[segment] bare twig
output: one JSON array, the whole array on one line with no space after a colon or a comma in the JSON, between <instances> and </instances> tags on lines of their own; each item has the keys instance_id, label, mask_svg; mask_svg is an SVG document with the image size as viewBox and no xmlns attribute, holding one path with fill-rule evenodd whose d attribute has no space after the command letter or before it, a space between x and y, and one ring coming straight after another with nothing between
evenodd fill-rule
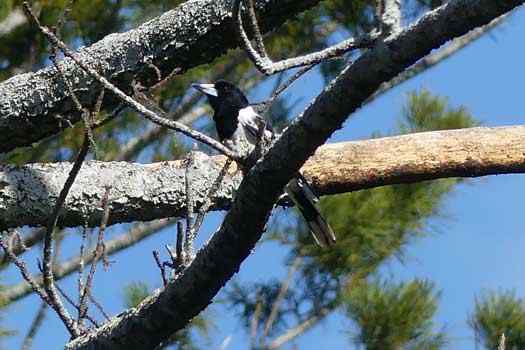
<instances>
[{"instance_id":1,"label":"bare twig","mask_svg":"<svg viewBox=\"0 0 525 350\"><path fill-rule=\"evenodd\" d=\"M186 203L186 225L184 245L184 255L186 260L185 263L186 265L190 263L194 252L194 245L193 245L196 232L194 229L194 225L193 221L194 215L194 200L192 191L191 180L191 172L194 165L194 159L195 155L193 151L190 151L187 156L185 163L186 170L185 171L185 181Z\"/></svg>"},{"instance_id":2,"label":"bare twig","mask_svg":"<svg viewBox=\"0 0 525 350\"><path fill-rule=\"evenodd\" d=\"M47 230L44 237L43 260L43 267L44 287L48 295L50 300L53 304L53 308L59 315L72 335L77 336L80 334L74 322L60 300L54 285L53 266L53 249L52 245L53 239L53 233L57 224L60 211L71 188L78 174L89 149L89 138L86 133L83 144L56 202L52 215L47 226Z\"/></svg>"},{"instance_id":3,"label":"bare twig","mask_svg":"<svg viewBox=\"0 0 525 350\"><path fill-rule=\"evenodd\" d=\"M33 245L42 240L45 234L46 230L45 228L35 228L29 233L23 237L15 244L10 246L10 249L13 254L18 256L30 249ZM4 254L0 256L0 270L1 270L7 267L10 260L8 255Z\"/></svg>"},{"instance_id":4,"label":"bare twig","mask_svg":"<svg viewBox=\"0 0 525 350\"><path fill-rule=\"evenodd\" d=\"M102 84L105 88L113 93L125 103L151 121L155 123L182 133L189 137L206 144L223 154L241 163L242 159L237 154L214 139L180 123L166 118L152 111L136 101L125 93L96 71L81 60L76 53L69 49L66 44L56 37L54 33L47 28L39 25L40 30L53 44L60 48L64 55L72 59L77 65ZM31 11L27 2L28 1L24 1L24 7L27 11Z\"/></svg>"},{"instance_id":5,"label":"bare twig","mask_svg":"<svg viewBox=\"0 0 525 350\"><path fill-rule=\"evenodd\" d=\"M315 63L307 66L300 69L295 73L283 84L278 87L272 94L269 99L263 102L264 106L264 112L268 111L271 107L277 98L290 86L297 80L314 67L315 67Z\"/></svg>"},{"instance_id":6,"label":"bare twig","mask_svg":"<svg viewBox=\"0 0 525 350\"><path fill-rule=\"evenodd\" d=\"M19 230L15 229L12 236L13 238L13 245L11 245L12 247L15 243L16 244L21 247L19 248L24 252L28 250L27 246L25 245L24 241L21 236Z\"/></svg>"},{"instance_id":7,"label":"bare twig","mask_svg":"<svg viewBox=\"0 0 525 350\"><path fill-rule=\"evenodd\" d=\"M56 28L57 28L57 34L59 34L70 13L72 9L73 3L74 5L75 0L69 0L64 9L61 15L58 20Z\"/></svg>"},{"instance_id":8,"label":"bare twig","mask_svg":"<svg viewBox=\"0 0 525 350\"><path fill-rule=\"evenodd\" d=\"M234 5L233 12L236 17L238 34L249 57L253 62L259 71L266 75L271 75L288 69L315 64L331 58L338 57L352 50L362 48L370 47L380 35L376 32L370 33L358 38L351 38L330 47L314 53L274 62L266 55L262 38L253 11L253 0L243 0L247 6L250 22L250 26L254 35L259 51L256 51L251 44L249 39L243 27L241 8L241 0L235 0Z\"/></svg>"},{"instance_id":9,"label":"bare twig","mask_svg":"<svg viewBox=\"0 0 525 350\"><path fill-rule=\"evenodd\" d=\"M55 310L70 332L72 336L76 337L80 335L77 325L70 316L57 293L54 282L53 271L53 233L57 223L60 211L70 189L73 184L87 153L89 149L89 143L95 145L90 122L88 118L88 112L82 108L81 104L76 96L70 83L66 78L57 62L56 56L58 49L56 42L50 41L53 47L52 53L50 57L60 76L64 81L73 100L76 108L83 118L85 125L85 139L80 152L75 161L74 165L58 198L44 238L43 261L42 271L44 278L44 287ZM26 13L40 29L42 27L37 17L33 13L28 3L24 1L24 8ZM62 24L62 19L59 23L58 32ZM52 35L58 40L57 35ZM49 29L48 33L53 33Z\"/></svg>"},{"instance_id":10,"label":"bare twig","mask_svg":"<svg viewBox=\"0 0 525 350\"><path fill-rule=\"evenodd\" d=\"M307 331L309 329L330 313L331 309L325 308L322 309L316 314L310 317L298 325L288 330L283 334L274 339L265 349L272 350L279 349L283 345L288 342Z\"/></svg>"},{"instance_id":11,"label":"bare twig","mask_svg":"<svg viewBox=\"0 0 525 350\"><path fill-rule=\"evenodd\" d=\"M447 45L426 56L391 80L382 84L379 89L366 100L364 104L368 104L384 93L419 74L431 68L447 59L463 48L475 41L500 24L508 17L508 14L504 14L485 25L477 28L460 37L455 38Z\"/></svg>"},{"instance_id":12,"label":"bare twig","mask_svg":"<svg viewBox=\"0 0 525 350\"><path fill-rule=\"evenodd\" d=\"M47 304L52 307L54 307L54 305L44 290L37 284L32 276L28 270L26 264L14 254L10 250L3 234L1 234L0 239L0 245L4 251L4 254L8 256L19 269L22 275L26 282L30 285L34 292L38 294L41 299Z\"/></svg>"},{"instance_id":13,"label":"bare twig","mask_svg":"<svg viewBox=\"0 0 525 350\"><path fill-rule=\"evenodd\" d=\"M163 80L160 73L160 70L156 66L151 63L149 64L154 67L158 78L158 82L155 85L151 86L150 90L153 91L159 90L166 86L175 76L179 74L182 70L181 68L177 67L170 72Z\"/></svg>"},{"instance_id":14,"label":"bare twig","mask_svg":"<svg viewBox=\"0 0 525 350\"><path fill-rule=\"evenodd\" d=\"M159 254L160 253L156 250L153 250L152 254L153 254L154 259L161 273L162 280L163 282L163 286L166 287L168 282L166 276L165 266L161 261Z\"/></svg>"},{"instance_id":15,"label":"bare twig","mask_svg":"<svg viewBox=\"0 0 525 350\"><path fill-rule=\"evenodd\" d=\"M262 337L263 341L268 335L278 314L279 310L289 288L291 282L295 273L299 267L302 261L301 257L297 257L293 262L289 269L288 274L286 278L282 283L278 294L276 299L273 303L269 316L265 324Z\"/></svg>"},{"instance_id":16,"label":"bare twig","mask_svg":"<svg viewBox=\"0 0 525 350\"><path fill-rule=\"evenodd\" d=\"M82 297L84 286L84 282L83 284L84 279L83 275L84 265L84 261L85 247L87 236L88 229L89 229L87 225L87 220L86 220L83 228L79 255L79 259L78 280L78 297L79 305L80 305ZM78 319L79 324L81 324L80 316L79 312Z\"/></svg>"},{"instance_id":17,"label":"bare twig","mask_svg":"<svg viewBox=\"0 0 525 350\"><path fill-rule=\"evenodd\" d=\"M255 43L255 48L256 52L260 54L262 60L268 59L269 61L269 57L266 51L263 38L259 27L257 17L256 17L254 1L249 0L244 2L246 6L246 2L248 2L247 6L247 10L249 18L249 25L254 37ZM234 15L238 13L234 11Z\"/></svg>"},{"instance_id":18,"label":"bare twig","mask_svg":"<svg viewBox=\"0 0 525 350\"><path fill-rule=\"evenodd\" d=\"M184 263L185 259L183 245L184 247L184 233L183 226L181 221L178 221L176 227L177 227L177 231L176 252L176 258L174 262L176 263L174 268L178 268L180 266L184 265Z\"/></svg>"},{"instance_id":19,"label":"bare twig","mask_svg":"<svg viewBox=\"0 0 525 350\"><path fill-rule=\"evenodd\" d=\"M106 320L107 321L111 320L109 314L105 311L103 307L94 297L92 293L91 292L88 296L93 305L95 305L95 306L104 317Z\"/></svg>"},{"instance_id":20,"label":"bare twig","mask_svg":"<svg viewBox=\"0 0 525 350\"><path fill-rule=\"evenodd\" d=\"M109 255L119 252L137 243L174 223L174 220L164 219L148 223L140 223L130 230L111 240L106 243L106 253ZM25 282L22 282L3 290L0 294L4 300L8 303L16 301L30 293L33 288ZM60 279L74 272L79 268L80 262L80 258L77 256L65 261L61 262L60 266L55 270L55 278ZM85 255L85 263L88 264L94 259L94 252ZM42 276L37 276L35 284L37 287L42 279ZM17 256L11 253L7 255L9 259Z\"/></svg>"},{"instance_id":21,"label":"bare twig","mask_svg":"<svg viewBox=\"0 0 525 350\"><path fill-rule=\"evenodd\" d=\"M256 348L257 340L257 331L259 323L262 310L262 303L259 292L257 294L256 299L256 303L254 312L250 321L250 336L251 348L254 349Z\"/></svg>"},{"instance_id":22,"label":"bare twig","mask_svg":"<svg viewBox=\"0 0 525 350\"><path fill-rule=\"evenodd\" d=\"M58 291L67 302L77 310L77 312L80 312L80 307L74 302L72 298L68 296L66 292L61 288L59 284L55 284L56 288ZM86 314L85 318L89 320L95 327L98 327L98 323L90 316L86 313ZM85 332L85 330L82 323L78 321L78 326L82 332ZM39 268L42 273L42 268L39 264Z\"/></svg>"},{"instance_id":23,"label":"bare twig","mask_svg":"<svg viewBox=\"0 0 525 350\"><path fill-rule=\"evenodd\" d=\"M2 234L0 238L0 246L3 248L4 252L13 262L20 270L23 277L31 286L36 293L45 301L49 304L47 295L44 290L42 290L34 280L32 276L29 272L25 263L12 253L8 246L3 234Z\"/></svg>"},{"instance_id":24,"label":"bare twig","mask_svg":"<svg viewBox=\"0 0 525 350\"><path fill-rule=\"evenodd\" d=\"M48 306L43 300L38 310L22 343L21 350L28 350L31 348L34 338L40 329L44 320Z\"/></svg>"},{"instance_id":25,"label":"bare twig","mask_svg":"<svg viewBox=\"0 0 525 350\"><path fill-rule=\"evenodd\" d=\"M213 203L212 197L215 196L221 185L223 180L227 173L232 161L231 159L227 159L223 167L212 185L207 193L205 201L200 207L193 225L193 229L197 232L199 231L204 219L205 215L210 209Z\"/></svg>"},{"instance_id":26,"label":"bare twig","mask_svg":"<svg viewBox=\"0 0 525 350\"><path fill-rule=\"evenodd\" d=\"M91 267L81 294L79 305L79 321L84 317L87 312L88 307L87 304L87 296L91 294L91 290L92 284L96 270L96 267L99 259L105 254L104 235L105 230L109 216L109 199L110 187L107 187L101 201L101 205L104 212L99 229L96 247L93 253L93 259L91 263Z\"/></svg>"},{"instance_id":27,"label":"bare twig","mask_svg":"<svg viewBox=\"0 0 525 350\"><path fill-rule=\"evenodd\" d=\"M58 64L57 59L58 47L54 43L50 41L53 47L50 59L55 67L60 77L64 82L67 88L68 92L74 103L75 107L80 114L83 121L86 132L92 148L96 155L97 146L94 140L92 125L89 116L89 112L87 109L83 108L80 102L73 89L73 87L69 80L66 77L60 65ZM30 11L26 11L37 25L41 26L38 20L34 14Z\"/></svg>"}]
</instances>

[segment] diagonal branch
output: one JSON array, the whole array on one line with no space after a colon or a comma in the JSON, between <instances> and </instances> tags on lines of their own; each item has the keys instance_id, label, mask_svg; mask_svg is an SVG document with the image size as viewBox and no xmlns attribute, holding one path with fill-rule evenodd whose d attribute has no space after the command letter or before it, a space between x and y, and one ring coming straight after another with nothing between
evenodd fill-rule
<instances>
[{"instance_id":1,"label":"diagonal branch","mask_svg":"<svg viewBox=\"0 0 525 350\"><path fill-rule=\"evenodd\" d=\"M237 24L237 31L247 54L259 71L266 75L272 75L279 72L293 68L312 65L332 58L339 57L348 52L355 49L371 47L380 36L378 32L369 33L358 38L350 38L330 47L320 51L297 57L274 62L267 55L254 11L254 0L244 0L247 5L251 28L255 38L257 50L254 49L243 27L241 11L241 0L235 0L233 12L236 16Z\"/></svg>"},{"instance_id":2,"label":"diagonal branch","mask_svg":"<svg viewBox=\"0 0 525 350\"><path fill-rule=\"evenodd\" d=\"M468 45L474 42L503 22L507 19L508 14L504 14L485 25L477 28L469 32L462 36L453 39L450 43L420 60L412 66L391 80L382 84L380 88L371 96L366 100L365 104L369 103L396 86L433 67L438 64L447 59Z\"/></svg>"},{"instance_id":3,"label":"diagonal branch","mask_svg":"<svg viewBox=\"0 0 525 350\"><path fill-rule=\"evenodd\" d=\"M200 142L204 143L233 159L240 162L242 161L239 156L223 145L219 142L183 124L176 121L167 119L165 115L161 116L129 96L113 84L107 79L101 75L93 68L83 62L80 56L70 49L51 31L47 28L37 24L40 30L54 46L58 47L65 55L70 58L86 72L119 98L126 104L151 121L157 124L179 132ZM30 11L26 1L24 3L25 8Z\"/></svg>"},{"instance_id":4,"label":"diagonal branch","mask_svg":"<svg viewBox=\"0 0 525 350\"><path fill-rule=\"evenodd\" d=\"M328 308L323 308L316 314L310 317L301 323L292 328L288 330L283 334L274 339L271 343L264 348L268 350L273 350L281 348L284 344L292 340L305 332L314 326L331 312L332 310Z\"/></svg>"},{"instance_id":5,"label":"diagonal branch","mask_svg":"<svg viewBox=\"0 0 525 350\"><path fill-rule=\"evenodd\" d=\"M282 304L293 278L294 274L298 269L302 261L301 257L297 257L293 262L288 271L288 274L286 279L282 281L276 300L273 302L270 314L264 327L262 338L264 343L275 321Z\"/></svg>"},{"instance_id":6,"label":"diagonal branch","mask_svg":"<svg viewBox=\"0 0 525 350\"><path fill-rule=\"evenodd\" d=\"M491 0L454 0L422 17L416 24L364 54L340 74L283 134L243 180L237 192L231 208L218 231L178 278L168 284L167 288L147 298L136 308L130 309L90 334L73 340L67 345L66 349L90 349L103 346L115 349L151 349L174 332L186 326L188 322L206 307L217 293L239 268L261 237L265 224L274 205L287 182L292 178L307 159L366 99L384 82L391 79L435 48L440 46L453 37L463 35L469 30L484 24L519 5L523 4L524 0L509 0L495 2Z\"/></svg>"},{"instance_id":7,"label":"diagonal branch","mask_svg":"<svg viewBox=\"0 0 525 350\"><path fill-rule=\"evenodd\" d=\"M112 34L91 46L78 51L82 62L96 69L123 91L131 92L131 81L136 80L147 88L158 82L157 75L148 65L159 67L163 78L167 76L176 68L182 73L196 66L211 62L229 49L237 47L238 41L235 36L222 34L233 30L233 19L230 2L223 0L195 0L188 1L135 29L122 33ZM70 125L57 120L56 115L64 116L73 124L80 120L80 116L71 104L69 95L53 67L48 67L37 72L21 74L0 83L0 152L6 152L16 147L29 145L46 137L57 133ZM261 29L265 32L271 31L301 12L317 5L320 0L285 0L275 1L257 0L258 9L261 16ZM93 90L95 79L86 75L71 59L66 59L61 62L64 74L70 82L76 82L73 88L85 107L91 110L96 103L98 91ZM102 106L104 110L112 110L118 105L118 101L107 95Z\"/></svg>"},{"instance_id":8,"label":"diagonal branch","mask_svg":"<svg viewBox=\"0 0 525 350\"><path fill-rule=\"evenodd\" d=\"M76 324L67 311L62 302L58 294L54 283L53 268L53 248L52 248L54 232L58 221L60 212L67 197L78 175L89 149L89 138L87 132L85 132L84 142L67 177L63 187L60 192L51 216L47 225L47 229L43 239L44 243L43 252L43 280L44 288L51 302L51 306L57 313L73 337L78 336L80 332Z\"/></svg>"},{"instance_id":9,"label":"diagonal branch","mask_svg":"<svg viewBox=\"0 0 525 350\"><path fill-rule=\"evenodd\" d=\"M41 327L45 318L48 306L43 300L32 322L27 333L24 338L21 348L23 350L30 350L32 346L34 339Z\"/></svg>"}]
</instances>

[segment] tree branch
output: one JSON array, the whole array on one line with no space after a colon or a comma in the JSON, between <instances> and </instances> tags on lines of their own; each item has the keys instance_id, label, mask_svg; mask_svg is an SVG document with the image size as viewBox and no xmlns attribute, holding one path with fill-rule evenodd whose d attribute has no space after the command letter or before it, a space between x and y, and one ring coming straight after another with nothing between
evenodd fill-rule
<instances>
[{"instance_id":1,"label":"tree branch","mask_svg":"<svg viewBox=\"0 0 525 350\"><path fill-rule=\"evenodd\" d=\"M336 130L341 127L349 114L354 112L382 83L391 79L435 48L456 36L464 35L468 30L484 24L519 5L525 0L508 0L495 2L491 0L454 0L425 15L413 26L365 53L342 72L283 134L261 160L247 174L236 193L235 199L220 228L204 248L199 251L192 262L176 280L170 282L164 290L155 293L138 306L123 313L88 335L72 340L65 349L90 349L102 347L116 349L152 349L174 332L182 328L208 305L216 294L240 267L241 263L250 253L260 239L270 212L287 182L292 178L307 159Z\"/></svg>"},{"instance_id":2,"label":"tree branch","mask_svg":"<svg viewBox=\"0 0 525 350\"><path fill-rule=\"evenodd\" d=\"M321 309L318 314L312 316L303 322L296 326L288 330L283 334L274 339L265 349L272 350L281 348L281 346L302 334L315 325L330 313L331 309Z\"/></svg>"},{"instance_id":3,"label":"tree branch","mask_svg":"<svg viewBox=\"0 0 525 350\"><path fill-rule=\"evenodd\" d=\"M105 242L105 252L108 256L115 254L144 239L175 222L167 219L166 219L138 225L129 231L109 241ZM25 281L18 284L5 288L0 295L3 299L6 305L19 300L33 292L33 288ZM80 255L65 261L59 262L54 270L55 281L66 277L80 268L81 260ZM94 251L90 250L87 255L83 258L86 265L94 259ZM42 281L42 276L38 276L34 278L40 285Z\"/></svg>"},{"instance_id":4,"label":"tree branch","mask_svg":"<svg viewBox=\"0 0 525 350\"><path fill-rule=\"evenodd\" d=\"M478 128L420 133L367 140L324 145L306 163L301 170L312 182L317 192L323 195L341 193L391 184L408 183L447 177L468 177L507 173L525 173L525 146L522 141L525 137L525 125L493 128ZM87 214L89 226L97 226L101 220L100 200L106 186L112 186L111 216L108 224L135 221L144 221L175 216L184 217L186 210L185 203L184 166L181 160L144 165L135 163L89 161L84 164L63 208L59 222L60 226L83 226ZM45 224L64 181L71 167L71 163L32 163L20 167L0 165L0 214L6 227ZM207 202L208 191L224 166L226 158L221 156L209 157L202 153L196 153L197 166L192 179L196 211ZM211 198L210 210L222 210L230 208L233 193L241 181L241 173L233 175L235 166L225 175L222 184Z\"/></svg>"},{"instance_id":5,"label":"tree branch","mask_svg":"<svg viewBox=\"0 0 525 350\"><path fill-rule=\"evenodd\" d=\"M450 57L463 48L474 42L503 22L508 16L508 14L504 14L485 25L477 28L469 32L462 36L453 39L450 43L420 60L408 69L404 71L393 79L382 84L380 88L364 102L367 104L374 100L385 92L400 84L429 69Z\"/></svg>"},{"instance_id":6,"label":"tree branch","mask_svg":"<svg viewBox=\"0 0 525 350\"><path fill-rule=\"evenodd\" d=\"M254 49L245 30L244 31L241 10L241 0L234 0L234 7L233 11L236 15L237 25L237 33L241 40L248 56L260 72L266 75L270 75L290 69L298 67L313 65L332 58L341 56L347 52L361 48L366 48L372 46L375 41L379 36L377 32L366 34L360 37L347 39L337 44L316 52L296 57L273 62L268 56L266 52L253 6L253 0L247 0L243 2L246 6L250 21L250 27L255 36L256 46L258 50Z\"/></svg>"},{"instance_id":7,"label":"tree branch","mask_svg":"<svg viewBox=\"0 0 525 350\"><path fill-rule=\"evenodd\" d=\"M233 31L234 26L230 1L222 0L193 0L182 4L176 8L128 32L110 35L89 47L77 51L83 63L94 69L126 93L131 92L131 83L134 79L147 88L158 82L157 74L151 69L151 65L158 67L163 77L168 76L174 69L179 68L181 74L190 68L210 62L230 49L238 46L237 37L222 34ZM68 92L54 67L48 67L37 72L18 75L0 84L0 152L5 152L20 146L26 146L58 132L70 125L61 121L60 118L67 119L73 124L80 119L80 115L71 104ZM276 0L268 1L258 0L257 8L262 17L261 28L267 33L295 15L316 5L320 0ZM96 103L99 84L70 59L65 59L59 63L68 81L77 82L73 88L75 93L84 107L91 110ZM109 94L104 98L103 109L108 110L116 107L119 101Z\"/></svg>"}]
</instances>

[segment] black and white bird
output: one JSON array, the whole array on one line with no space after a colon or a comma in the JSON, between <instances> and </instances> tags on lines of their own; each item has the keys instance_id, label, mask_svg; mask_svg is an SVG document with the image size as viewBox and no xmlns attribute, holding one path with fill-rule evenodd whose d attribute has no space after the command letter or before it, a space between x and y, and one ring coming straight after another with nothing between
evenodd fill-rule
<instances>
[{"instance_id":1,"label":"black and white bird","mask_svg":"<svg viewBox=\"0 0 525 350\"><path fill-rule=\"evenodd\" d=\"M258 114L240 89L230 82L224 80L220 80L212 84L192 84L192 87L205 94L214 112L213 118L219 139L222 143L243 157L249 155L256 145L260 136L271 140L274 135L270 125ZM315 204L318 198L302 175L298 173L298 176L292 179L285 187L285 191L296 205L306 221L315 240L323 248L334 244L336 240L334 232L318 210Z\"/></svg>"}]
</instances>

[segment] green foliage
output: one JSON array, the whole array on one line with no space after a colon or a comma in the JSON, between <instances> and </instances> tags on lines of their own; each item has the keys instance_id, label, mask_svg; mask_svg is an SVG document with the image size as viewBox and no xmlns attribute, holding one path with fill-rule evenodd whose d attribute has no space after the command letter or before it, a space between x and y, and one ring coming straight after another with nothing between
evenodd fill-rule
<instances>
[{"instance_id":1,"label":"green foliage","mask_svg":"<svg viewBox=\"0 0 525 350\"><path fill-rule=\"evenodd\" d=\"M498 292L490 291L483 293L480 297L476 298L474 312L469 318L468 323L474 331L477 339L481 341L487 349L498 349L501 336L504 332L506 340L506 349L511 350L525 349L525 300L516 296L515 292L511 291L500 291Z\"/></svg>"},{"instance_id":2,"label":"green foliage","mask_svg":"<svg viewBox=\"0 0 525 350\"><path fill-rule=\"evenodd\" d=\"M334 309L341 305L342 300L349 301L348 293L361 293L366 296L366 287L371 285L370 293L392 298L397 295L403 298L413 293L422 299L421 308L428 308L428 312L418 325L418 316L411 313L412 309L400 307L390 311L399 313L391 317L401 317L403 312L407 312L406 318L415 320L410 329L415 332L418 327L426 328L435 308L430 282L418 281L408 285L397 285L378 283L367 284L366 280L384 261L393 256L402 257L404 247L415 239L427 233L426 223L429 218L439 216L441 203L459 181L454 178L404 185L393 185L326 197L321 200L321 210L336 232L337 244L329 249L320 249L314 242L300 217L290 225L280 225L271 237L290 246L291 250L289 261L302 256L303 262L294 282L294 288L288 292L284 299L275 324L275 333L292 322L301 323L324 308ZM409 132L467 127L478 124L464 108L453 108L448 106L445 99L423 92L410 94L400 124L400 132ZM242 287L235 285L228 294L228 302L240 309L244 324L248 329L257 305L261 304L260 320L264 323L275 300L279 283L273 280L266 283L249 284ZM417 349L437 349L443 345L444 338L442 334L434 334L429 331L415 339L410 339L405 333L399 340L401 346ZM387 325L378 323L378 330Z\"/></svg>"},{"instance_id":3,"label":"green foliage","mask_svg":"<svg viewBox=\"0 0 525 350\"><path fill-rule=\"evenodd\" d=\"M124 289L124 303L126 308L130 308L135 307L147 297L150 293L148 285L143 282L137 281L138 282L133 282L127 285Z\"/></svg>"},{"instance_id":4,"label":"green foliage","mask_svg":"<svg viewBox=\"0 0 525 350\"><path fill-rule=\"evenodd\" d=\"M338 244L331 250L319 250L306 231L299 235L289 230L285 240L292 242L295 248L296 255L306 255L312 258L316 265L319 264L336 276L343 276L348 274L357 273L363 269L373 269L386 258L397 253L412 239L424 233L426 219L439 214L439 205L446 194L450 192L458 180L452 179L446 179L405 185L395 185L326 197L321 201L322 212L328 219L337 234ZM399 132L403 133L421 131L461 128L477 125L475 120L464 107L457 108L449 107L446 99L431 95L428 91L424 90L419 93L414 92L409 95L399 126Z\"/></svg>"},{"instance_id":5,"label":"green foliage","mask_svg":"<svg viewBox=\"0 0 525 350\"><path fill-rule=\"evenodd\" d=\"M0 21L6 18L11 11L13 6L13 0L2 0L4 1L0 2Z\"/></svg>"},{"instance_id":6,"label":"green foliage","mask_svg":"<svg viewBox=\"0 0 525 350\"><path fill-rule=\"evenodd\" d=\"M229 303L235 305L240 309L239 316L243 322L244 326L249 329L256 316L257 320L257 327L260 334L268 320L274 304L276 302L281 286L280 281L273 279L263 283L256 283L244 285L234 282L226 293L226 297ZM269 332L270 336L275 334L287 328L288 324L285 319L287 313L285 309L279 308L276 320ZM291 299L291 292L284 296L286 305Z\"/></svg>"},{"instance_id":7,"label":"green foliage","mask_svg":"<svg viewBox=\"0 0 525 350\"><path fill-rule=\"evenodd\" d=\"M6 338L16 335L18 332L14 330L7 329L4 325L0 325L0 345L0 349L4 349L4 348L1 344ZM6 308L8 304L6 302L3 298L0 298L0 323L3 323L5 319L8 315L8 311ZM2 291L5 287L4 285L0 285L0 291Z\"/></svg>"},{"instance_id":8,"label":"green foliage","mask_svg":"<svg viewBox=\"0 0 525 350\"><path fill-rule=\"evenodd\" d=\"M344 306L348 315L356 324L358 328L357 335L353 336L355 342L364 346L368 350L395 349L442 349L446 342L444 333L433 333L433 324L432 319L437 309L437 301L439 294L434 291L434 284L428 281L415 279L414 281L397 283L376 281L358 283L344 298Z\"/></svg>"},{"instance_id":9,"label":"green foliage","mask_svg":"<svg viewBox=\"0 0 525 350\"><path fill-rule=\"evenodd\" d=\"M475 120L464 106L454 107L449 106L447 98L433 95L427 90L424 89L418 92L415 91L408 94L408 99L403 111L404 120L399 125L399 129L401 133L409 133L433 130L439 130L456 129L476 126L480 124Z\"/></svg>"}]
</instances>

